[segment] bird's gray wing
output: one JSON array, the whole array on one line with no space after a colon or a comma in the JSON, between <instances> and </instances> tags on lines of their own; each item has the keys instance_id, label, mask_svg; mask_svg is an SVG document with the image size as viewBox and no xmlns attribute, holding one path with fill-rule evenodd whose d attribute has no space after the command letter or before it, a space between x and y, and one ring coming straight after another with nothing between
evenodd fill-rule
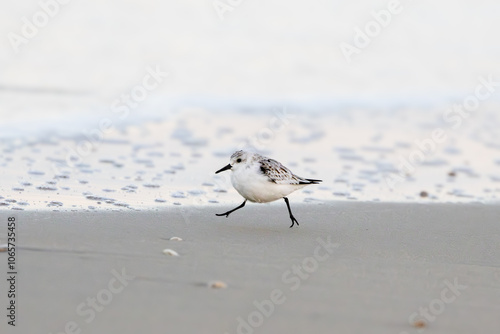
<instances>
[{"instance_id":1,"label":"bird's gray wing","mask_svg":"<svg viewBox=\"0 0 500 334\"><path fill-rule=\"evenodd\" d=\"M273 159L264 158L260 160L260 170L264 175L268 177L269 181L278 184L298 184L309 183L307 180L301 178L292 173L290 170L279 162Z\"/></svg>"}]
</instances>

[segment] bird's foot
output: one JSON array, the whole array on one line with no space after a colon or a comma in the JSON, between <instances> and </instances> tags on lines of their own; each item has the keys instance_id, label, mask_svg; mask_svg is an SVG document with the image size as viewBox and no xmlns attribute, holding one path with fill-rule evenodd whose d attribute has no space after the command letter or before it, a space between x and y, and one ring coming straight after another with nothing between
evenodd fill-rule
<instances>
[{"instance_id":1,"label":"bird's foot","mask_svg":"<svg viewBox=\"0 0 500 334\"><path fill-rule=\"evenodd\" d=\"M291 228L295 225L293 224L297 224L298 227L299 225L299 224L295 217L292 215L291 214L290 218L292 221L292 223L290 227Z\"/></svg>"},{"instance_id":2,"label":"bird's foot","mask_svg":"<svg viewBox=\"0 0 500 334\"><path fill-rule=\"evenodd\" d=\"M218 214L215 215L218 216L224 216L225 214L226 218L230 215L229 214L235 211L244 207L246 203L247 200L245 198L245 201L239 206L235 208L224 213Z\"/></svg>"}]
</instances>

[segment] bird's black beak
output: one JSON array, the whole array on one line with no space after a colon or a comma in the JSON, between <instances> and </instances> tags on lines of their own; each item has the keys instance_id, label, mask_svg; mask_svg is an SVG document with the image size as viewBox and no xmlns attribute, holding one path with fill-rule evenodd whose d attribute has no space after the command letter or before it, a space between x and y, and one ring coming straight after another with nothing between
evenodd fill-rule
<instances>
[{"instance_id":1,"label":"bird's black beak","mask_svg":"<svg viewBox=\"0 0 500 334\"><path fill-rule=\"evenodd\" d=\"M224 167L215 172L215 174L222 172L226 170L228 170L232 168L231 164L229 164Z\"/></svg>"}]
</instances>

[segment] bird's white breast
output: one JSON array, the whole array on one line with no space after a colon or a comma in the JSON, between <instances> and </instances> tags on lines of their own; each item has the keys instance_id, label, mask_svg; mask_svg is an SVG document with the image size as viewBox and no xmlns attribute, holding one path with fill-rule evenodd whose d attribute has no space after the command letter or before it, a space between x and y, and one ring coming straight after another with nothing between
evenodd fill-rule
<instances>
[{"instance_id":1,"label":"bird's white breast","mask_svg":"<svg viewBox=\"0 0 500 334\"><path fill-rule=\"evenodd\" d=\"M282 198L294 191L303 187L305 185L291 184L277 184L269 180L269 178L260 171L260 164L256 163L253 163L234 170L233 171L231 177L232 184L239 194L250 201L262 203L269 202Z\"/></svg>"}]
</instances>

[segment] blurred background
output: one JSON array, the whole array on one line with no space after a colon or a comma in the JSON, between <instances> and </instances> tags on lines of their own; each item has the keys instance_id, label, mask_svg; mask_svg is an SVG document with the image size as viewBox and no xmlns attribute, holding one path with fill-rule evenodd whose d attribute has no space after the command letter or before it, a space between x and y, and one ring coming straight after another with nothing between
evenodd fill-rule
<instances>
[{"instance_id":1,"label":"blurred background","mask_svg":"<svg viewBox=\"0 0 500 334\"><path fill-rule=\"evenodd\" d=\"M217 194L203 187L218 187L207 171L202 178L193 177L204 168L224 166L232 150L250 146L296 168L298 174L325 178L324 193L304 194L303 199L415 200L423 190L437 200L496 200L499 183L498 106L500 95L495 80L500 80L500 45L498 41L500 3L493 1L309 1L126 1L108 0L97 2L42 0L3 3L0 15L0 132L2 143L2 168L11 177L2 186L3 196L44 208L56 194L44 190L52 187L71 196L96 196L96 191L118 192L132 182L148 182L152 199L179 202L194 186L193 194L213 194L199 203L233 201L232 192L224 179ZM415 141L431 138L434 129L445 129L447 140L423 159L432 169L418 173L401 167L417 148ZM479 84L487 95L468 117L447 111L474 95ZM418 185L412 188L387 186L387 174L396 174ZM100 184L94 189L79 189L93 182ZM29 198L44 196L37 205ZM466 177L453 179L459 173ZM448 188L442 184L454 181Z\"/></svg>"}]
</instances>

